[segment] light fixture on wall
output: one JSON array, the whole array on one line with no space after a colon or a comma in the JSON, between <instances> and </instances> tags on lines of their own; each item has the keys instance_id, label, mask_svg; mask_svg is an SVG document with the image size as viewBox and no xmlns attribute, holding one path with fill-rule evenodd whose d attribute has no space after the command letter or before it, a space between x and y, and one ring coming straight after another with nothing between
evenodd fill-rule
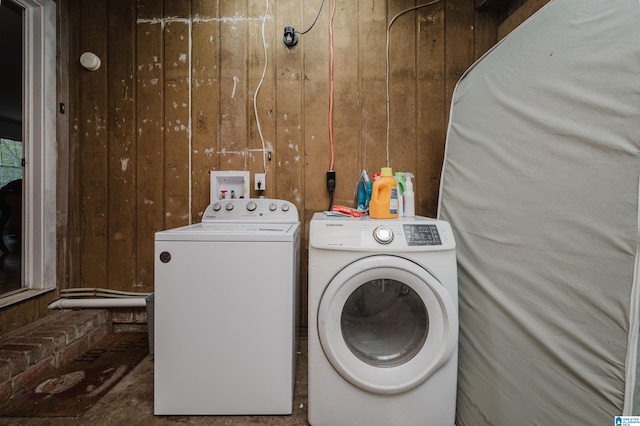
<instances>
[{"instance_id":1,"label":"light fixture on wall","mask_svg":"<svg viewBox=\"0 0 640 426\"><path fill-rule=\"evenodd\" d=\"M101 65L101 61L98 56L91 52L84 52L80 57L80 62L82 66L86 69L90 71L95 71L99 69Z\"/></svg>"}]
</instances>

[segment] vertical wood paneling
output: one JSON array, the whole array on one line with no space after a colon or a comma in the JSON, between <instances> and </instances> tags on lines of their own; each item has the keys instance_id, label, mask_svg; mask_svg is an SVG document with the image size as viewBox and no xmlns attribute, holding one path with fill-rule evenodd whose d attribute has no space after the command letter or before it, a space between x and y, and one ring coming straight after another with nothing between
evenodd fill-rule
<instances>
[{"instance_id":1,"label":"vertical wood paneling","mask_svg":"<svg viewBox=\"0 0 640 426\"><path fill-rule=\"evenodd\" d=\"M270 166L273 174L276 174L277 189L276 198L286 199L296 204L300 212L304 210L303 187L303 155L305 151L304 146L302 112L300 107L303 102L303 52L300 47L287 48L282 41L281 34L283 27L293 25L292 16L300 20L301 14L300 2L296 0L286 0L278 2L276 11L278 19L274 30L277 34L274 40L275 62L276 108L274 112L276 118L275 153L274 164ZM277 11L286 10L291 12L284 17Z\"/></svg>"},{"instance_id":2,"label":"vertical wood paneling","mask_svg":"<svg viewBox=\"0 0 640 426\"><path fill-rule=\"evenodd\" d=\"M305 149L303 135L303 122L302 111L300 107L303 103L303 50L299 47L287 48L282 41L283 28L290 25L296 27L302 18L300 1L295 0L282 0L275 5L274 14L276 18L273 50L275 51L275 65L276 107L274 112L276 119L276 125L275 164L270 166L275 175L277 186L276 198L286 199L294 203L303 217L305 209L304 188L304 171L303 162ZM305 248L308 244L308 238L303 226L301 231L300 284L298 290L300 296L299 319L301 324L307 324L307 287L306 283L307 269L307 256ZM290 11L286 15L279 12L283 10ZM307 28L300 27L302 31Z\"/></svg>"},{"instance_id":3,"label":"vertical wood paneling","mask_svg":"<svg viewBox=\"0 0 640 426\"><path fill-rule=\"evenodd\" d=\"M474 62L474 15L473 0L444 0L446 5L445 14L445 42L446 92L447 106L450 105L453 92L457 83L464 72ZM449 117L449 112L447 108L447 122Z\"/></svg>"},{"instance_id":4,"label":"vertical wood paneling","mask_svg":"<svg viewBox=\"0 0 640 426\"><path fill-rule=\"evenodd\" d=\"M129 256L136 250L136 231L135 226L136 204L136 182L135 165L137 161L134 141L135 137L135 98L134 71L135 50L130 48L134 43L136 11L133 4L114 6L111 2L108 15L108 53L106 57L109 65L108 72L108 109L109 113L108 152L108 233L107 237L108 251L108 288L124 288L128 291L134 291L136 276L136 261Z\"/></svg>"},{"instance_id":5,"label":"vertical wood paneling","mask_svg":"<svg viewBox=\"0 0 640 426\"><path fill-rule=\"evenodd\" d=\"M69 266L69 254L71 246L67 237L70 227L72 212L69 201L73 198L69 195L74 188L70 179L70 165L72 161L70 150L70 112L65 110L65 114L58 114L56 121L56 136L58 147L56 182L56 202L57 220L56 224L57 246L56 279L61 286L65 286L70 273ZM58 66L57 92L59 101L68 108L69 103L69 83L70 79L69 54L70 43L69 34L70 23L68 18L69 14L69 1L59 1L57 5L57 20L58 24L56 46L59 63L66 66Z\"/></svg>"},{"instance_id":6,"label":"vertical wood paneling","mask_svg":"<svg viewBox=\"0 0 640 426\"><path fill-rule=\"evenodd\" d=\"M245 0L232 2L220 2L220 60L220 114L221 118L220 141L220 170L246 170L247 160L247 113L249 106L247 71L247 4Z\"/></svg>"},{"instance_id":7,"label":"vertical wood paneling","mask_svg":"<svg viewBox=\"0 0 640 426\"><path fill-rule=\"evenodd\" d=\"M57 55L60 70L68 68L68 94L66 100L66 119L68 123L68 129L69 140L66 141L68 152L59 152L65 146L65 142L58 141L58 167L67 169L57 181L58 191L63 184L61 179L67 174L68 190L63 197L67 198L68 214L68 223L58 223L58 228L66 226L66 234L59 234L66 238L67 252L58 254L57 263L60 268L63 257L66 270L60 272L64 279L59 282L60 287L65 288L71 285L77 286L80 281L80 255L82 241L80 237L81 215L81 188L79 168L80 159L79 148L79 143L81 139L80 126L80 95L81 79L79 78L81 67L73 65L80 52L80 8L77 3L81 0L65 0L66 6L66 14L63 14L63 9L59 9L60 28L67 26L68 32L64 37L68 40L68 45L63 44L59 39L61 52ZM69 55L68 62L63 62L65 55ZM64 157L68 157L68 165L63 162ZM68 52L62 52L67 45ZM56 200L61 200L59 193ZM63 132L59 128L58 133Z\"/></svg>"},{"instance_id":8,"label":"vertical wood paneling","mask_svg":"<svg viewBox=\"0 0 640 426\"><path fill-rule=\"evenodd\" d=\"M335 88L334 101L334 118L333 122L335 158L335 169L340 171L339 179L344 184L337 186L334 197L334 204L343 205L353 204L353 185L356 181L360 172L361 163L360 158L361 147L360 140L360 97L358 52L359 50L358 21L351 18L358 15L358 2L341 2L335 14L333 27L334 39L334 84Z\"/></svg>"},{"instance_id":9,"label":"vertical wood paneling","mask_svg":"<svg viewBox=\"0 0 640 426\"><path fill-rule=\"evenodd\" d=\"M69 0L71 56L90 49L103 58L103 67L94 73L81 69L72 56L69 73L72 88L69 123L71 173L69 187L76 189L70 199L70 285L153 291L153 239L156 231L199 221L209 199L209 170L247 170L252 174L263 171L261 143L252 99L262 75L264 58L261 30L266 0L211 1L102 0L90 3ZM329 104L329 22L333 1L327 0L314 29L299 37L298 45L288 49L282 42L284 26L307 30L316 16L322 0L270 0L265 29L269 64L258 97L258 113L264 140L272 159L267 162L267 197L289 199L299 207L303 223L301 279L301 319L306 319L306 252L310 216L330 205L325 176L331 162L328 118ZM395 21L390 32L390 159L393 170L414 172L417 214L435 216L451 94L459 78L471 63L495 43L498 16L474 11L474 0L442 0L438 4L406 13ZM421 3L416 0L364 0L338 3L334 21L335 83L333 128L337 185L333 204L354 205L353 187L363 167L372 175L386 164L386 30L389 19L399 12Z\"/></svg>"},{"instance_id":10,"label":"vertical wood paneling","mask_svg":"<svg viewBox=\"0 0 640 426\"><path fill-rule=\"evenodd\" d=\"M414 173L414 187L416 214L435 217L437 212L437 201L439 189L441 167L444 151L447 121L445 91L446 84L445 73L445 52L444 33L445 21L444 4L441 2L435 5L418 10L418 60L417 121L416 125L418 138L417 163Z\"/></svg>"},{"instance_id":11,"label":"vertical wood paneling","mask_svg":"<svg viewBox=\"0 0 640 426\"><path fill-rule=\"evenodd\" d=\"M474 36L474 61L479 59L483 55L492 47L496 44L496 28L500 22L499 17L491 13L483 11L478 11L475 13Z\"/></svg>"},{"instance_id":12,"label":"vertical wood paneling","mask_svg":"<svg viewBox=\"0 0 640 426\"><path fill-rule=\"evenodd\" d=\"M304 75L304 96L302 108L304 131L304 184L303 195L305 199L305 210L302 216L307 224L314 212L328 209L329 197L326 188L326 173L331 164L329 135L328 128L329 94L329 39L328 28L332 5L332 0L325 0L325 5L313 29L303 36L299 37L298 45L292 49L304 57L303 71ZM291 22L296 23L295 27L305 31L313 22L319 10L315 7L310 7L307 2L307 7L302 7L303 17L302 24L294 16ZM341 176L338 171L337 181L339 186L348 183L341 181Z\"/></svg>"},{"instance_id":13,"label":"vertical wood paneling","mask_svg":"<svg viewBox=\"0 0 640 426\"><path fill-rule=\"evenodd\" d=\"M136 173L136 247L135 256L137 264L137 285L147 291L153 287L154 243L154 232L164 229L164 119L163 99L164 89L163 65L164 61L163 44L162 3L155 0L139 0L137 4L138 16L135 47L136 57L136 162L134 166Z\"/></svg>"},{"instance_id":14,"label":"vertical wood paneling","mask_svg":"<svg viewBox=\"0 0 640 426\"><path fill-rule=\"evenodd\" d=\"M360 169L366 169L370 177L386 163L386 29L387 25L386 0L375 0L373 1L360 1L359 20L360 43L359 54L359 69L361 105L361 162Z\"/></svg>"},{"instance_id":15,"label":"vertical wood paneling","mask_svg":"<svg viewBox=\"0 0 640 426\"><path fill-rule=\"evenodd\" d=\"M194 2L193 16L197 18L192 24L192 91L191 96L192 150L192 201L192 221L199 222L204 211L210 200L209 187L210 178L209 171L219 169L218 142L220 119L220 84L218 76L219 66L219 48L220 44L218 7L214 1Z\"/></svg>"},{"instance_id":16,"label":"vertical wood paneling","mask_svg":"<svg viewBox=\"0 0 640 426\"><path fill-rule=\"evenodd\" d=\"M416 11L410 11L398 17L391 27L389 42L390 46L389 61L390 117L389 160L394 172L415 170L416 164L416 93ZM388 1L388 22L396 15L416 5L416 1L410 0ZM381 161L381 166L385 165Z\"/></svg>"},{"instance_id":17,"label":"vertical wood paneling","mask_svg":"<svg viewBox=\"0 0 640 426\"><path fill-rule=\"evenodd\" d=\"M108 155L108 113L107 74L110 64L104 63L99 70L92 72L82 69L79 75L80 81L79 117L80 137L79 156L80 194L81 204L79 229L80 247L79 257L80 285L93 286L97 283L105 283L109 273L107 266L109 257L107 228L108 218L107 193L109 185L107 173ZM80 2L80 52L89 51L93 52L103 59L107 57L107 4L106 0L99 0L90 3Z\"/></svg>"},{"instance_id":18,"label":"vertical wood paneling","mask_svg":"<svg viewBox=\"0 0 640 426\"><path fill-rule=\"evenodd\" d=\"M266 12L266 0L249 0L247 13L248 19L247 39L248 52L247 50L248 67L247 71L248 97L247 102L249 106L247 121L248 126L247 157L247 168L252 176L256 173L267 173L266 189L261 195L271 198L276 198L277 191L275 169L276 154L273 150L275 138L275 105L274 42L273 44L275 2L270 0L267 18L264 22L264 28L265 42L267 46L266 59L262 37L262 30L264 17ZM253 100L259 85L260 85L256 100L257 118L254 109ZM272 161L268 161L268 156L262 158L268 151L272 151ZM263 70L266 75L260 84ZM262 140L258 129L258 122L262 133ZM265 61L268 66L265 71Z\"/></svg>"},{"instance_id":19,"label":"vertical wood paneling","mask_svg":"<svg viewBox=\"0 0 640 426\"><path fill-rule=\"evenodd\" d=\"M190 220L190 203L191 189L190 185L191 115L191 77L190 73L191 53L191 22L185 7L178 2L167 0L165 4L164 45L164 126L165 148L165 172L164 176L165 194L165 227L170 228L188 224Z\"/></svg>"}]
</instances>

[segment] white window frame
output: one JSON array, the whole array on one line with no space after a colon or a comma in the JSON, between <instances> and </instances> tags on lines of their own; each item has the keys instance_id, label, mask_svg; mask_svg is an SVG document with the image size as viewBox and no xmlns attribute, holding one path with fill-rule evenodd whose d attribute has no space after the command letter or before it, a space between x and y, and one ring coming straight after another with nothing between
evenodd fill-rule
<instances>
[{"instance_id":1,"label":"white window frame","mask_svg":"<svg viewBox=\"0 0 640 426\"><path fill-rule=\"evenodd\" d=\"M27 290L7 298L12 300L2 300L1 307L56 288L56 163L57 159L56 128L56 7L54 0L12 0L24 9L23 16L23 140L25 163L23 188L22 285Z\"/></svg>"}]
</instances>

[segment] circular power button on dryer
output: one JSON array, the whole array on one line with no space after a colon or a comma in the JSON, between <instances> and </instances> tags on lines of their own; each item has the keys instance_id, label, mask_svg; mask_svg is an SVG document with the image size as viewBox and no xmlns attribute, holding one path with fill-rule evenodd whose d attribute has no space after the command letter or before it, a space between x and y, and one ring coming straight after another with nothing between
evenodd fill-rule
<instances>
[{"instance_id":1,"label":"circular power button on dryer","mask_svg":"<svg viewBox=\"0 0 640 426\"><path fill-rule=\"evenodd\" d=\"M381 226L374 229L373 234L376 241L382 244L389 244L393 239L393 234L392 230L388 227L384 226Z\"/></svg>"},{"instance_id":2,"label":"circular power button on dryer","mask_svg":"<svg viewBox=\"0 0 640 426\"><path fill-rule=\"evenodd\" d=\"M257 204L253 201L251 201L247 203L246 208L249 211L255 211L257 207Z\"/></svg>"}]
</instances>

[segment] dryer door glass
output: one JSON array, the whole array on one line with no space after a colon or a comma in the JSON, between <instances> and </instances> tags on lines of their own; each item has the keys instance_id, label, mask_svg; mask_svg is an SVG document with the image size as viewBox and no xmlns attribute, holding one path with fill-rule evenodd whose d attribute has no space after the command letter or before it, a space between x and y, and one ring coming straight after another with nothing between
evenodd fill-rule
<instances>
[{"instance_id":1,"label":"dryer door glass","mask_svg":"<svg viewBox=\"0 0 640 426\"><path fill-rule=\"evenodd\" d=\"M420 351L427 338L429 320L427 310L419 295L409 286L392 279L374 279L360 286L349 296L343 308L341 318L341 329L345 343L354 355L367 364L378 367L393 367L409 361Z\"/></svg>"}]
</instances>

